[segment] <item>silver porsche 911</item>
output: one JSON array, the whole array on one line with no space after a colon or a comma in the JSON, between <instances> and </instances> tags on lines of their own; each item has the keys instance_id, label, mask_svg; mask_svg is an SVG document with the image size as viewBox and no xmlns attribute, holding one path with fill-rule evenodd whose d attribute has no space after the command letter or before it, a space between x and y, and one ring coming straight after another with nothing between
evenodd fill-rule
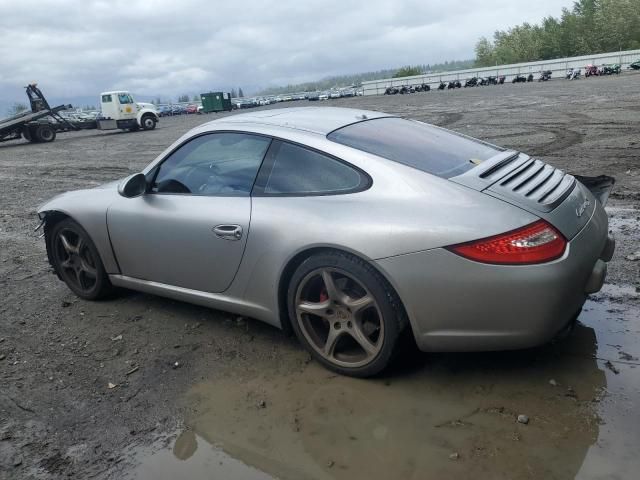
<instances>
[{"instance_id":1,"label":"silver porsche 911","mask_svg":"<svg viewBox=\"0 0 640 480\"><path fill-rule=\"evenodd\" d=\"M338 108L289 108L229 116L197 127L175 142L140 173L104 186L61 194L40 207L49 258L58 276L82 299L98 299L120 286L254 317L296 334L303 345L326 367L344 374L363 377L377 374L391 362L402 338L413 338L422 351L463 351L525 348L546 342L570 326L589 294L601 289L615 242L608 234L608 220L604 207L614 180L609 177L575 177L517 151L508 150L431 125L377 112Z\"/></svg>"}]
</instances>

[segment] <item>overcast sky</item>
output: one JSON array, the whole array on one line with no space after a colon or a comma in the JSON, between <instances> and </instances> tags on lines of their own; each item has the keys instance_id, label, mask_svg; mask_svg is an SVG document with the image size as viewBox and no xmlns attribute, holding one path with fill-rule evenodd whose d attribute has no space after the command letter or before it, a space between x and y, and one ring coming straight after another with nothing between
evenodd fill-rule
<instances>
[{"instance_id":1,"label":"overcast sky","mask_svg":"<svg viewBox=\"0 0 640 480\"><path fill-rule=\"evenodd\" d=\"M572 0L415 0L371 0L360 2L325 0L272 1L158 0L101 1L81 0L0 0L0 101L24 100L22 85L37 80L47 95L58 97L94 96L107 89L126 89L139 94L165 97L240 86L248 93L262 87L314 80L330 75L368 71L411 64L434 63L446 60L473 58L477 38L525 21L536 22L549 15L559 16L562 7L572 5Z\"/></svg>"}]
</instances>

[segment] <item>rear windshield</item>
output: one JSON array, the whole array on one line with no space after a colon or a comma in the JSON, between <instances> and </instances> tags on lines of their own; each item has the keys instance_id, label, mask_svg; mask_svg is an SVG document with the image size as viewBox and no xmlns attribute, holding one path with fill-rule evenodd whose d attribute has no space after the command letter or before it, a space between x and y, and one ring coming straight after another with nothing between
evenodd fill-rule
<instances>
[{"instance_id":1,"label":"rear windshield","mask_svg":"<svg viewBox=\"0 0 640 480\"><path fill-rule=\"evenodd\" d=\"M501 152L499 148L468 137L417 121L391 117L368 120L343 127L329 134L327 139L404 164L443 178L448 178L461 174Z\"/></svg>"}]
</instances>

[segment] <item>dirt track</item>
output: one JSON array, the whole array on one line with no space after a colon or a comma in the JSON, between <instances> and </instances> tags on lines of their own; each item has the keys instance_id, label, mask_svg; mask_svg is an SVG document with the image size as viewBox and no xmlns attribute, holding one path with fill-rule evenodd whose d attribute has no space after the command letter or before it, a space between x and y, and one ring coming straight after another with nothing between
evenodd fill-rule
<instances>
[{"instance_id":1,"label":"dirt track","mask_svg":"<svg viewBox=\"0 0 640 480\"><path fill-rule=\"evenodd\" d=\"M134 133L81 132L61 135L53 144L0 143L0 478L277 478L289 479L312 478L632 478L637 475L640 414L640 342L639 263L624 258L640 248L640 75L625 74L620 77L488 87L400 96L353 98L320 103L381 110L423 120L530 153L575 174L611 174L619 180L608 208L618 244L605 289L588 302L575 335L557 344L519 353L408 355L383 378L366 381L337 377L314 364L293 339L254 320L132 292L98 304L80 301L49 271L42 240L32 237L37 204L62 191L93 186L138 171L183 132L216 116L187 116L163 119L155 131ZM517 414L529 415L529 425L516 423Z\"/></svg>"}]
</instances>

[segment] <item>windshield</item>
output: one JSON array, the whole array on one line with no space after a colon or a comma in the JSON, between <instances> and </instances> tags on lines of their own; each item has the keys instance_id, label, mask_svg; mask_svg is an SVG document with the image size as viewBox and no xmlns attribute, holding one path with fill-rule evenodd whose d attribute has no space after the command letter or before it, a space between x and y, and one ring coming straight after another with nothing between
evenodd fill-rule
<instances>
[{"instance_id":1,"label":"windshield","mask_svg":"<svg viewBox=\"0 0 640 480\"><path fill-rule=\"evenodd\" d=\"M133 103L133 99L132 98L129 94L125 93L122 93L118 94L118 99L120 104L129 104Z\"/></svg>"},{"instance_id":2,"label":"windshield","mask_svg":"<svg viewBox=\"0 0 640 480\"><path fill-rule=\"evenodd\" d=\"M504 150L498 147L437 127L417 121L391 117L365 121L346 126L334 131L327 136L329 140L361 150L420 170L444 178L449 178L463 173Z\"/></svg>"}]
</instances>

